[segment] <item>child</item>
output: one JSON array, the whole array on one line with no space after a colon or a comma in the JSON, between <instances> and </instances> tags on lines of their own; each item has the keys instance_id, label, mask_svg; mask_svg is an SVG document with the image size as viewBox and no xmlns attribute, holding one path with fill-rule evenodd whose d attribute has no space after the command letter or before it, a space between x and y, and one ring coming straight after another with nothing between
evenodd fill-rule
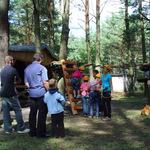
<instances>
[{"instance_id":1,"label":"child","mask_svg":"<svg viewBox=\"0 0 150 150\"><path fill-rule=\"evenodd\" d=\"M87 76L85 76L83 77L84 83L82 83L80 87L82 92L81 91L82 99L83 111L83 115L85 118L88 114L88 107L89 93L90 84L88 83L89 77Z\"/></svg>"},{"instance_id":2,"label":"child","mask_svg":"<svg viewBox=\"0 0 150 150\"><path fill-rule=\"evenodd\" d=\"M82 74L85 70L85 67L81 66L80 65L79 69L74 72L72 76L74 77L71 79L70 80L72 84L73 93L73 97L76 98L81 98L80 93L80 88L82 76Z\"/></svg>"},{"instance_id":3,"label":"child","mask_svg":"<svg viewBox=\"0 0 150 150\"><path fill-rule=\"evenodd\" d=\"M54 79L50 79L49 81L49 85L50 87L48 92L47 90L47 92L44 96L44 101L47 105L48 109L48 113L51 114L52 128L52 136L56 138L61 137L63 138L65 136L64 121L64 110L63 105L64 105L66 100L65 99L63 95L58 91L57 85L57 81Z\"/></svg>"},{"instance_id":4,"label":"child","mask_svg":"<svg viewBox=\"0 0 150 150\"><path fill-rule=\"evenodd\" d=\"M100 94L99 90L100 88L100 84L97 84L96 83L100 80L101 74L96 74L96 78L89 83L92 85L92 86L90 90L90 111L89 118L90 118L94 117L94 105L96 110L95 116L97 119L99 116L99 108ZM94 85L95 83L96 85Z\"/></svg>"},{"instance_id":5,"label":"child","mask_svg":"<svg viewBox=\"0 0 150 150\"><path fill-rule=\"evenodd\" d=\"M100 73L99 72L98 70L94 70L93 73L94 80L96 78L96 74Z\"/></svg>"},{"instance_id":6,"label":"child","mask_svg":"<svg viewBox=\"0 0 150 150\"><path fill-rule=\"evenodd\" d=\"M99 97L99 111L100 111L100 114L103 112L103 105L102 105L102 101L101 101L101 93L100 93L100 97ZM94 77L94 79L96 79L96 74L98 74L99 72L98 70L94 70L94 72L93 72L93 77ZM101 87L102 84L102 81L99 81L97 84L99 84L99 86ZM95 84L95 85L97 85Z\"/></svg>"},{"instance_id":7,"label":"child","mask_svg":"<svg viewBox=\"0 0 150 150\"><path fill-rule=\"evenodd\" d=\"M104 121L110 121L111 119L111 99L113 90L112 83L112 78L111 74L109 74L110 69L111 71L111 67L109 65L105 65L103 69L103 73L101 78L102 84L103 93L102 94L102 100L104 112L104 117L101 119Z\"/></svg>"}]
</instances>

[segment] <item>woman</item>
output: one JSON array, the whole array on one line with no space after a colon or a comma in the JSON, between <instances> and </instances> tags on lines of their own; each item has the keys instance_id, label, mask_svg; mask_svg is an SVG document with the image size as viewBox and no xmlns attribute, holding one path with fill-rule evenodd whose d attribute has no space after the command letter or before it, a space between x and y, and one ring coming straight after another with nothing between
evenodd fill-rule
<instances>
[{"instance_id":1,"label":"woman","mask_svg":"<svg viewBox=\"0 0 150 150\"><path fill-rule=\"evenodd\" d=\"M101 119L105 121L110 121L111 119L111 98L113 97L113 93L112 78L111 74L109 74L109 73L111 69L112 68L108 65L104 65L103 72L101 79L102 83L102 91L103 89L102 96L102 101L104 112L104 117Z\"/></svg>"}]
</instances>

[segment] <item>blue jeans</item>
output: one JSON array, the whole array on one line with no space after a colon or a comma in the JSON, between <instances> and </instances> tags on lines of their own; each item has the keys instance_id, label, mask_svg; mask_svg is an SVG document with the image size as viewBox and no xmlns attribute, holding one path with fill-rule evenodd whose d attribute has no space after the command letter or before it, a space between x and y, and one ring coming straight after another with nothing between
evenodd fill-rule
<instances>
[{"instance_id":1,"label":"blue jeans","mask_svg":"<svg viewBox=\"0 0 150 150\"><path fill-rule=\"evenodd\" d=\"M88 115L89 109L88 111L89 107L88 109L88 103L89 99L85 97L82 96L82 100L83 110L83 115Z\"/></svg>"},{"instance_id":2,"label":"blue jeans","mask_svg":"<svg viewBox=\"0 0 150 150\"><path fill-rule=\"evenodd\" d=\"M25 128L25 124L22 117L22 112L20 104L17 96L12 96L14 97L8 97L10 98L4 97L2 97L2 106L3 114L4 128L5 132L11 132L12 130L11 117L10 112L11 107L15 113L17 123L18 127L19 132L20 131L23 131Z\"/></svg>"},{"instance_id":3,"label":"blue jeans","mask_svg":"<svg viewBox=\"0 0 150 150\"><path fill-rule=\"evenodd\" d=\"M99 94L97 91L92 93L95 93L95 96L94 97L90 96L90 114L88 115L93 116L94 116L94 107L95 109L95 116L98 117L99 117ZM91 92L90 95L92 95Z\"/></svg>"}]
</instances>

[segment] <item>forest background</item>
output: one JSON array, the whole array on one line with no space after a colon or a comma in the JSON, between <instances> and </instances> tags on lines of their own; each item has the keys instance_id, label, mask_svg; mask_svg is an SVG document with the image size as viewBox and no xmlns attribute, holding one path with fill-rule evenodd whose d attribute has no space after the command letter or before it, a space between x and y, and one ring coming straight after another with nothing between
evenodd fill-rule
<instances>
[{"instance_id":1,"label":"forest background","mask_svg":"<svg viewBox=\"0 0 150 150\"><path fill-rule=\"evenodd\" d=\"M130 83L129 92L132 93L136 90L135 77L137 77L137 70L139 70L139 64L142 64L147 59L150 63L150 46L149 48L150 40L150 5L149 0L116 0L118 1L110 0L102 0L104 1L97 0L93 2L93 0L46 0L0 0L0 54L1 58L8 53L8 49L9 45L14 45L35 44L37 53L40 49L40 43L47 43L58 59L73 60L87 64L93 64L88 69L89 76L92 76L94 67L101 72L100 66L107 64L111 65L115 69L111 70L113 74L117 74L122 73L123 68L127 68L126 70L130 77ZM71 25L75 24L72 12L74 9L77 17L76 22L85 34L77 30L75 31L82 36L77 36L70 32ZM104 9L110 1L113 6L119 5L119 11L118 9L104 19ZM3 58L0 61L0 68L2 68L4 64ZM82 19L79 15L84 16ZM96 11L89 11L94 10Z\"/></svg>"}]
</instances>

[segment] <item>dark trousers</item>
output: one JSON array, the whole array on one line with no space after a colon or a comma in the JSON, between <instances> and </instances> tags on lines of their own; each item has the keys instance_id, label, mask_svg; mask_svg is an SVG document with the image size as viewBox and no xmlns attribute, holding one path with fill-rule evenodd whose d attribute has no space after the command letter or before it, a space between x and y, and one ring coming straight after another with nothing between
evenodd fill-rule
<instances>
[{"instance_id":1,"label":"dark trousers","mask_svg":"<svg viewBox=\"0 0 150 150\"><path fill-rule=\"evenodd\" d=\"M55 137L64 137L65 136L64 121L64 112L62 112L57 114L53 114L51 115L52 125L52 136Z\"/></svg>"},{"instance_id":2,"label":"dark trousers","mask_svg":"<svg viewBox=\"0 0 150 150\"><path fill-rule=\"evenodd\" d=\"M103 109L104 113L104 117L108 117L111 118L111 98L105 98L103 97L102 100ZM108 96L106 95L105 94L106 93L103 93L103 96L107 96L106 97Z\"/></svg>"},{"instance_id":3,"label":"dark trousers","mask_svg":"<svg viewBox=\"0 0 150 150\"><path fill-rule=\"evenodd\" d=\"M101 96L100 95L99 102L99 112L103 112L103 105Z\"/></svg>"},{"instance_id":4,"label":"dark trousers","mask_svg":"<svg viewBox=\"0 0 150 150\"><path fill-rule=\"evenodd\" d=\"M47 109L47 105L45 104L43 98L45 97L33 98L30 97L30 107L29 122L30 133L28 134L33 135L42 136L46 134L46 118L48 110ZM36 126L36 118L38 119L37 124ZM37 116L38 113L38 118Z\"/></svg>"}]
</instances>

